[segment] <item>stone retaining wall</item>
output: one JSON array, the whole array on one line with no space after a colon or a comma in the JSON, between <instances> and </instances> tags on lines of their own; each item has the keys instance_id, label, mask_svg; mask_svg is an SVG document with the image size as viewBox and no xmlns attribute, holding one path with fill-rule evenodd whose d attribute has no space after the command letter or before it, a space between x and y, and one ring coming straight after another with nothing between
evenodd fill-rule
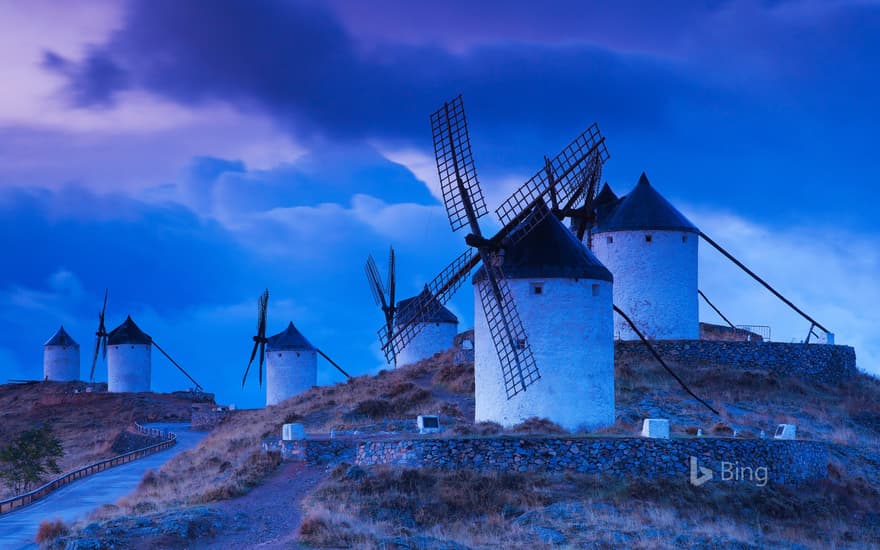
<instances>
[{"instance_id":1,"label":"stone retaining wall","mask_svg":"<svg viewBox=\"0 0 880 550\"><path fill-rule=\"evenodd\" d=\"M769 342L734 342L691 340L655 341L651 343L668 364L685 368L701 365L712 365L724 368L752 368L798 376L819 382L832 383L851 377L857 373L855 350L850 346ZM656 361L641 341L616 341L615 346L615 359L619 362L634 364Z\"/></svg>"},{"instance_id":2,"label":"stone retaining wall","mask_svg":"<svg viewBox=\"0 0 880 550\"><path fill-rule=\"evenodd\" d=\"M284 441L279 438L266 438L261 445L264 452L280 452L283 460L304 460L311 464L327 464L354 460L358 442L347 439L316 439Z\"/></svg>"},{"instance_id":3,"label":"stone retaining wall","mask_svg":"<svg viewBox=\"0 0 880 550\"><path fill-rule=\"evenodd\" d=\"M209 431L216 427L232 414L236 411L226 410L218 410L210 409L206 410L193 408L191 415L191 429L201 431Z\"/></svg>"},{"instance_id":4,"label":"stone retaining wall","mask_svg":"<svg viewBox=\"0 0 880 550\"><path fill-rule=\"evenodd\" d=\"M773 484L796 484L827 477L828 443L796 440L702 438L665 440L641 438L571 438L498 436L490 438L419 438L400 440L345 441L341 440L264 441L264 450L280 450L286 459L304 460L314 463L326 463L344 460L363 466L383 464L425 468L512 471L567 471L627 478L638 477L647 479L672 478L687 480L690 472L690 457L695 457L701 467L713 469L716 481L751 481L759 485L761 474L758 468L766 468L766 482ZM721 478L737 475L745 480Z\"/></svg>"}]
</instances>

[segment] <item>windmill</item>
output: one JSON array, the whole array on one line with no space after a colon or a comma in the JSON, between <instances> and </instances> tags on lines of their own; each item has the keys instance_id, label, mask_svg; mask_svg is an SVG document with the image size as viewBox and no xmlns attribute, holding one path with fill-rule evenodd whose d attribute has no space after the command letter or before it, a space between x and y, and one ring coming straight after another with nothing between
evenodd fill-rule
<instances>
[{"instance_id":1,"label":"windmill","mask_svg":"<svg viewBox=\"0 0 880 550\"><path fill-rule=\"evenodd\" d=\"M273 404L285 398L290 397L316 385L317 367L317 354L322 357L347 378L352 377L324 352L313 345L290 323L285 331L269 337L266 336L269 292L265 290L258 300L257 334L252 338L254 343L249 361L242 380L242 388L245 384L250 368L259 354L259 381L261 388L263 381L263 366L266 365L267 383L267 405Z\"/></svg>"},{"instance_id":2,"label":"windmill","mask_svg":"<svg viewBox=\"0 0 880 550\"><path fill-rule=\"evenodd\" d=\"M591 126L553 159L547 159L544 167L495 211L504 227L493 236L485 238L478 220L488 212L476 174L462 99L459 95L431 115L432 131L441 189L451 228L454 232L466 227L471 231L464 239L470 248L460 255L427 285L429 290L422 299L414 300L397 313L398 318L408 319L393 332L386 326L378 331L383 349L389 361L415 337L423 325L418 321L447 302L477 266L481 264L488 284L480 285L480 300L486 313L489 329L499 361L504 387L508 400L539 380L540 374L502 268L504 248L523 238L550 213L547 204L554 208L570 208L574 206L583 172L604 150L602 138L596 125Z\"/></svg>"},{"instance_id":3,"label":"windmill","mask_svg":"<svg viewBox=\"0 0 880 550\"><path fill-rule=\"evenodd\" d=\"M98 315L99 323L96 332L96 337L94 351L91 364L89 382L94 384L94 375L99 353L106 361L107 351L107 341L108 333L105 326L105 316L109 289L105 289L105 294L102 308Z\"/></svg>"},{"instance_id":4,"label":"windmill","mask_svg":"<svg viewBox=\"0 0 880 550\"><path fill-rule=\"evenodd\" d=\"M365 272L376 304L382 309L385 317L385 331L393 338L396 309L396 272L395 253L393 247L389 247L389 255L387 276L384 284L373 256L369 255L365 265ZM396 366L396 353L392 352L389 362Z\"/></svg>"}]
</instances>

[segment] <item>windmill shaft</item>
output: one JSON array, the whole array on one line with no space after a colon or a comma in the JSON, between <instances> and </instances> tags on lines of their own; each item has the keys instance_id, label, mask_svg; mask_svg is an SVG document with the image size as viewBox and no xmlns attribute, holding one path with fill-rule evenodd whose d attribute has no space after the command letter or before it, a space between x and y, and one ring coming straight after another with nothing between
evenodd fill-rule
<instances>
[{"instance_id":1,"label":"windmill shaft","mask_svg":"<svg viewBox=\"0 0 880 550\"><path fill-rule=\"evenodd\" d=\"M349 379L353 378L334 361L321 350L317 348L317 352L326 360L344 375Z\"/></svg>"},{"instance_id":2,"label":"windmill shaft","mask_svg":"<svg viewBox=\"0 0 880 550\"><path fill-rule=\"evenodd\" d=\"M203 391L202 386L182 367L163 349L153 340L152 343L155 348L159 351L179 370L194 384L197 391Z\"/></svg>"},{"instance_id":3,"label":"windmill shaft","mask_svg":"<svg viewBox=\"0 0 880 550\"><path fill-rule=\"evenodd\" d=\"M619 314L639 337L641 341L645 344L649 351L661 365L678 383L686 392L707 408L720 417L720 413L705 401L695 394L684 382L665 362L656 350L637 327L627 314L622 311L618 306L613 305L614 311Z\"/></svg>"},{"instance_id":4,"label":"windmill shaft","mask_svg":"<svg viewBox=\"0 0 880 550\"><path fill-rule=\"evenodd\" d=\"M737 327L712 303L702 291L698 289L698 294L734 331L735 332L737 331Z\"/></svg>"},{"instance_id":5,"label":"windmill shaft","mask_svg":"<svg viewBox=\"0 0 880 550\"><path fill-rule=\"evenodd\" d=\"M797 313L828 334L831 332L799 308L746 266L704 233L700 231L699 235L709 244L730 260L737 266L763 286Z\"/></svg>"},{"instance_id":6,"label":"windmill shaft","mask_svg":"<svg viewBox=\"0 0 880 550\"><path fill-rule=\"evenodd\" d=\"M545 171L547 175L549 184L549 188L551 200L551 206L554 210L558 208L558 200L556 190L556 183L551 163L549 158L545 156L544 158L545 162Z\"/></svg>"}]
</instances>

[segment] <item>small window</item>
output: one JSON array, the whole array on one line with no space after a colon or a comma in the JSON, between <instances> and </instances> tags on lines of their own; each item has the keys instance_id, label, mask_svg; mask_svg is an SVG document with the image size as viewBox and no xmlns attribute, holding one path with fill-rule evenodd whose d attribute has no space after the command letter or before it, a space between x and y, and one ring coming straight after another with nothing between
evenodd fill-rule
<instances>
[{"instance_id":1,"label":"small window","mask_svg":"<svg viewBox=\"0 0 880 550\"><path fill-rule=\"evenodd\" d=\"M599 296L600 290L600 285L598 284L592 284L592 296L597 297L595 296Z\"/></svg>"},{"instance_id":2,"label":"small window","mask_svg":"<svg viewBox=\"0 0 880 550\"><path fill-rule=\"evenodd\" d=\"M652 242L652 235L648 234L646 234L645 237L645 241L649 243Z\"/></svg>"},{"instance_id":3,"label":"small window","mask_svg":"<svg viewBox=\"0 0 880 550\"><path fill-rule=\"evenodd\" d=\"M613 242L613 236L608 236L607 238L607 242L608 244L612 244Z\"/></svg>"},{"instance_id":4,"label":"small window","mask_svg":"<svg viewBox=\"0 0 880 550\"><path fill-rule=\"evenodd\" d=\"M686 235L682 235L682 243L687 243L688 241L688 236Z\"/></svg>"},{"instance_id":5,"label":"small window","mask_svg":"<svg viewBox=\"0 0 880 550\"><path fill-rule=\"evenodd\" d=\"M543 293L543 283L532 283L531 285L532 289L532 293L535 295L542 295Z\"/></svg>"}]
</instances>

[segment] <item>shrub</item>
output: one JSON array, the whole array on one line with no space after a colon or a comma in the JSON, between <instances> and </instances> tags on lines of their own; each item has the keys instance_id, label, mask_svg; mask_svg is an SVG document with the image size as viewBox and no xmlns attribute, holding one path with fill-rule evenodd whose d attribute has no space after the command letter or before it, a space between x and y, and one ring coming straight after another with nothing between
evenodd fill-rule
<instances>
[{"instance_id":1,"label":"shrub","mask_svg":"<svg viewBox=\"0 0 880 550\"><path fill-rule=\"evenodd\" d=\"M69 529L59 517L54 520L42 520L39 525L35 538L35 542L39 544L46 544L51 542L58 538L66 535L69 533Z\"/></svg>"},{"instance_id":2,"label":"shrub","mask_svg":"<svg viewBox=\"0 0 880 550\"><path fill-rule=\"evenodd\" d=\"M352 411L353 415L360 415L375 419L384 418L390 413L391 409L390 403L386 400L374 399L369 399L359 403Z\"/></svg>"}]
</instances>

